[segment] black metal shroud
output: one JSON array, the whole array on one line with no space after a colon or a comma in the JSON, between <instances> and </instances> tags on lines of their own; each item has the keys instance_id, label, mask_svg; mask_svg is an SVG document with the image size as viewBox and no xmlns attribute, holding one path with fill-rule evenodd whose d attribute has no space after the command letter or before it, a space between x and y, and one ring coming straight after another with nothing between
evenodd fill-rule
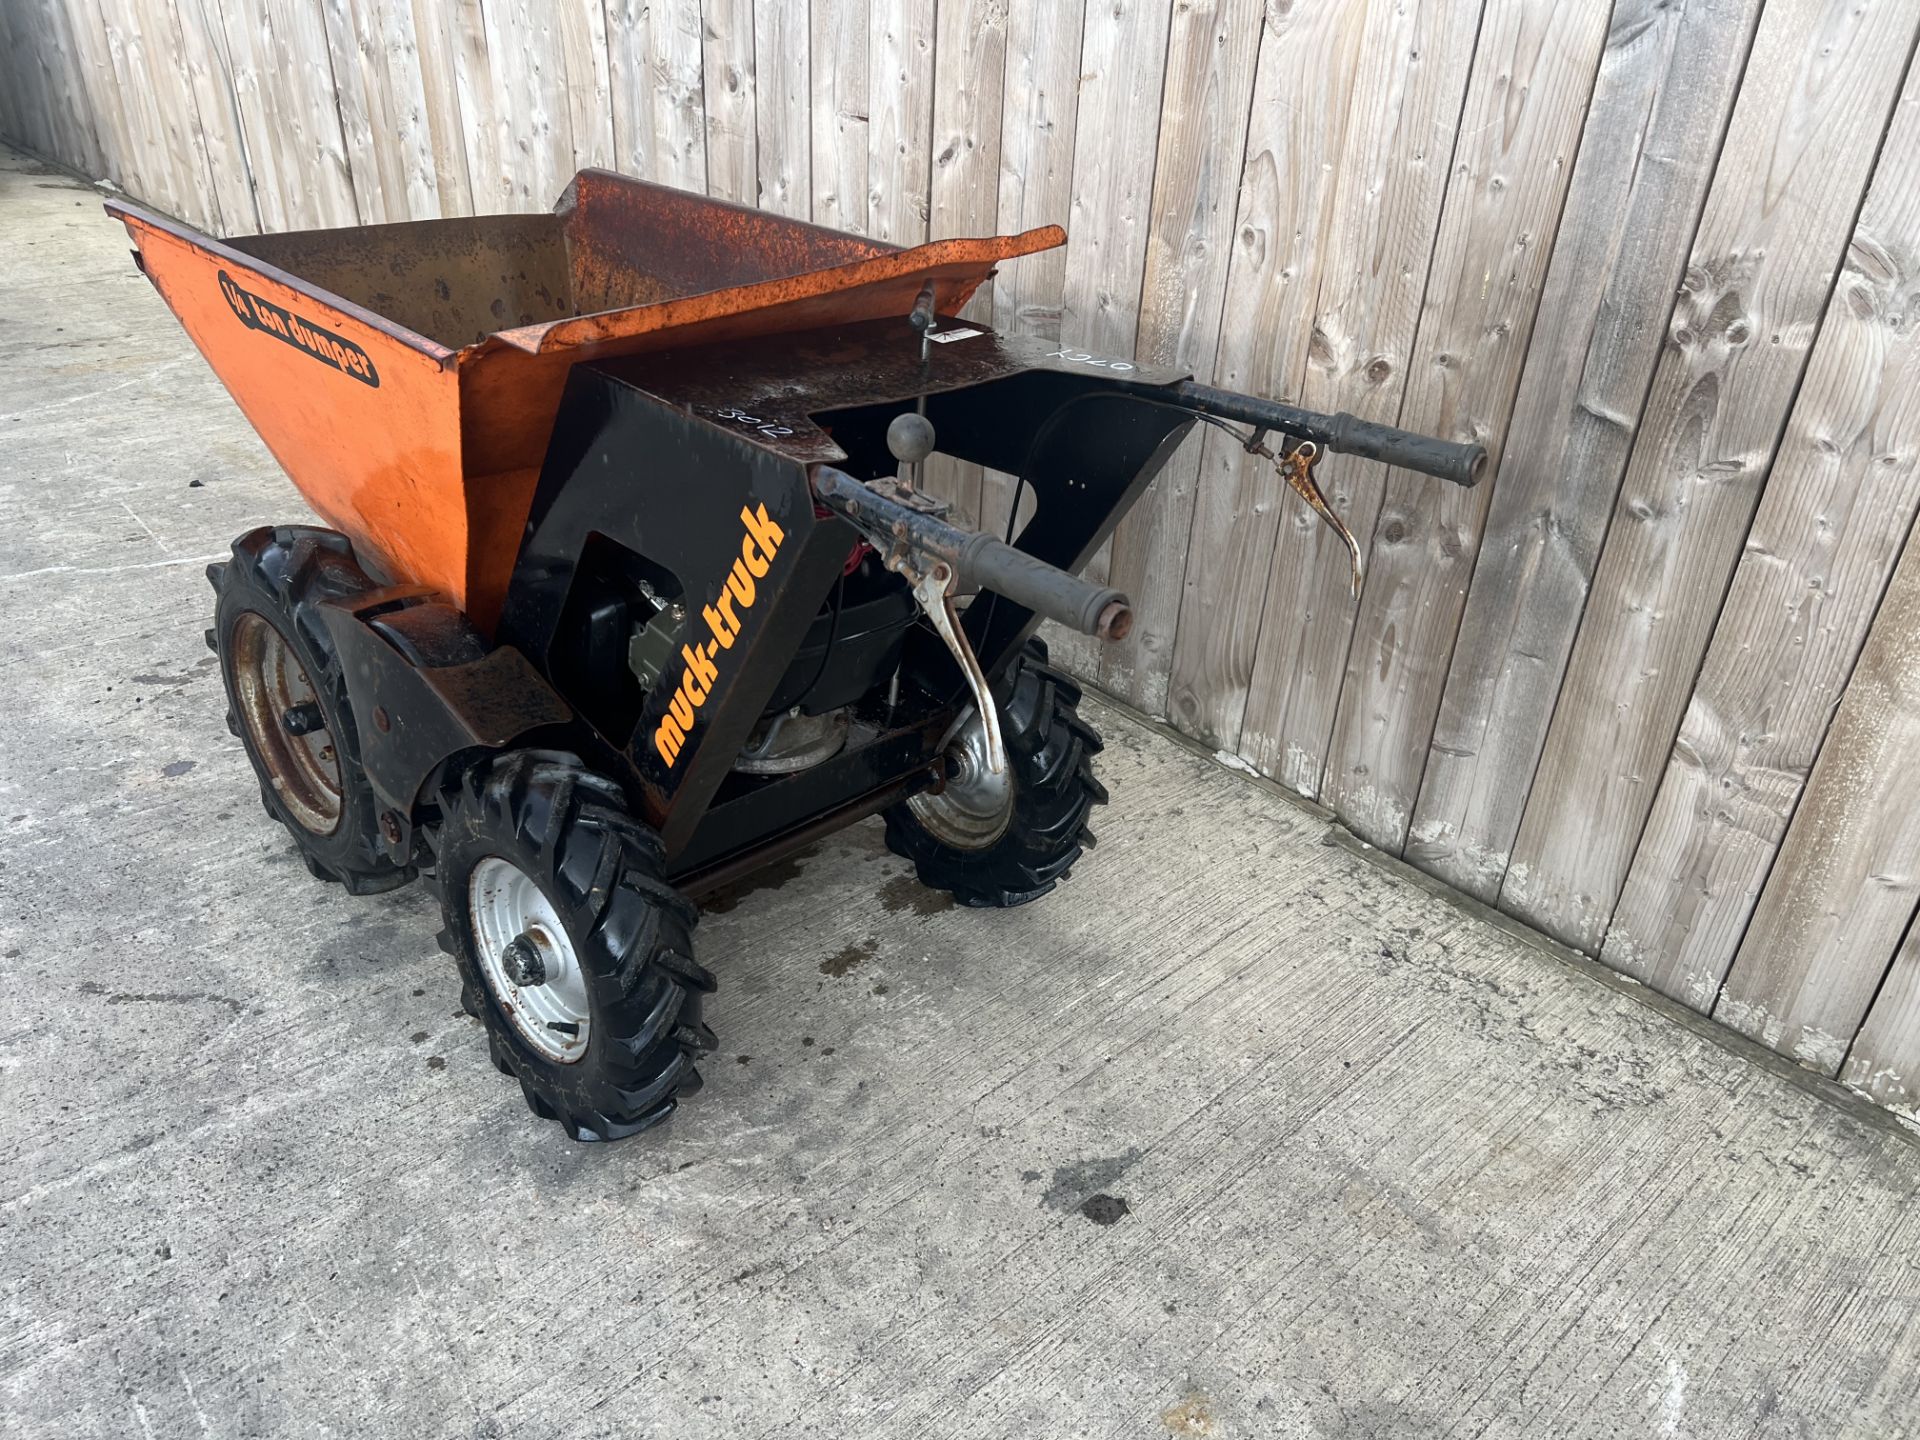
<instances>
[{"instance_id":1,"label":"black metal shroud","mask_svg":"<svg viewBox=\"0 0 1920 1440\"><path fill-rule=\"evenodd\" d=\"M400 647L351 609L329 616L355 671L350 690L370 776L399 812L402 850L431 803L436 772L453 755L507 742L572 749L626 785L640 815L661 833L674 877L692 889L738 872L937 781L934 752L965 693L958 667L926 624L905 621L904 583L869 558L842 579L859 536L813 502L807 467L828 462L864 480L897 470L884 442L887 422L925 397L941 453L1023 477L1037 503L1016 547L1074 572L1103 544L1194 422L1173 398L1183 373L1153 371L1039 341L1001 337L943 318L923 363L918 338L899 320L739 341L575 367L559 410L496 638L496 675L524 693L481 700L477 686L434 684L432 647ZM785 705L815 677L836 697L856 696L848 744L834 759L794 775L764 778L733 773L733 762L772 701ZM1037 622L1004 597L982 596L964 622L990 680L997 680ZM679 624L674 655L648 692L627 669L627 636L664 612L660 625ZM663 719L697 690L701 700L671 762L654 743ZM682 693L686 650L711 644L710 678ZM762 507L781 538L769 559L741 517ZM371 723L377 695L406 720L403 743ZM733 572L738 636L723 647L721 597ZM832 610L837 589L849 625L836 632ZM823 618L835 642L823 653Z\"/></svg>"}]
</instances>

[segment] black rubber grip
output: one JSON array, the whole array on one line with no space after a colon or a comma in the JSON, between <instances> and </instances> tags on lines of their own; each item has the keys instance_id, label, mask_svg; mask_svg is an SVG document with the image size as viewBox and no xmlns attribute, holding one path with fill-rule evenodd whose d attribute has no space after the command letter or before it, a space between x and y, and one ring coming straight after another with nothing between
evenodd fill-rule
<instances>
[{"instance_id":1,"label":"black rubber grip","mask_svg":"<svg viewBox=\"0 0 1920 1440\"><path fill-rule=\"evenodd\" d=\"M1120 590L1098 585L1042 561L985 533L974 533L962 548L956 569L963 583L994 591L1024 607L1080 633L1095 636L1103 635L1102 620L1112 606L1128 607L1127 597Z\"/></svg>"},{"instance_id":2,"label":"black rubber grip","mask_svg":"<svg viewBox=\"0 0 1920 1440\"><path fill-rule=\"evenodd\" d=\"M1344 412L1330 415L1223 390L1189 381L1175 387L1175 394L1183 404L1197 411L1313 442L1331 451L1353 454L1470 487L1482 480L1488 459L1484 447L1475 443L1452 442L1369 421Z\"/></svg>"}]
</instances>

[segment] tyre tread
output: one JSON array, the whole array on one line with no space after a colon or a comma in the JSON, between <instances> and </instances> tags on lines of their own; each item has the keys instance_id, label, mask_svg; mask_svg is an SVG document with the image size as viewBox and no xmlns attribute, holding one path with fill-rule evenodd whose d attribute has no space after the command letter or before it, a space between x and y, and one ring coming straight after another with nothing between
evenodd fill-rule
<instances>
[{"instance_id":1,"label":"tyre tread","mask_svg":"<svg viewBox=\"0 0 1920 1440\"><path fill-rule=\"evenodd\" d=\"M576 1141L612 1140L636 1133L665 1119L697 1083L696 1058L716 1043L700 1012L715 978L691 958L696 909L665 881L658 838L622 809L619 786L588 770L577 757L556 752L518 751L485 759L454 780L445 795L435 878L445 918L443 948L450 948L463 974L463 1004L487 1026L492 1052L519 1081L535 1114L558 1121ZM525 1046L491 995L473 947L466 907L467 876L486 853L500 855L533 875L566 923L595 995L595 1036L585 1057L570 1066L553 1063Z\"/></svg>"},{"instance_id":2,"label":"tyre tread","mask_svg":"<svg viewBox=\"0 0 1920 1440\"><path fill-rule=\"evenodd\" d=\"M232 541L232 559L207 565L207 576L216 593L216 624L205 632L208 645L219 656L229 704L225 720L229 732L240 738L256 775L265 812L287 829L306 868L318 880L341 884L351 895L373 895L402 887L418 873L413 863L399 864L388 855L378 833L378 805L360 762L360 752L344 676L317 604L373 588L373 581L359 568L347 537L314 526L259 527ZM292 645L329 714L330 728L343 783L344 813L339 827L330 835L318 837L301 826L275 793L269 772L240 723L238 703L221 641L241 612L252 609L277 627Z\"/></svg>"},{"instance_id":3,"label":"tyre tread","mask_svg":"<svg viewBox=\"0 0 1920 1440\"><path fill-rule=\"evenodd\" d=\"M1052 891L1095 840L1087 824L1094 806L1108 803L1108 791L1093 775L1092 758L1104 748L1100 735L1076 710L1083 694L1080 685L1048 663L1044 643L1030 639L1016 669L1012 690L1002 709L1002 724L1015 782L1015 813L1007 835L983 851L961 851L943 844L923 827L906 804L885 812L886 840L890 850L913 862L922 885L952 894L961 904L977 908L1006 908L1035 901Z\"/></svg>"}]
</instances>

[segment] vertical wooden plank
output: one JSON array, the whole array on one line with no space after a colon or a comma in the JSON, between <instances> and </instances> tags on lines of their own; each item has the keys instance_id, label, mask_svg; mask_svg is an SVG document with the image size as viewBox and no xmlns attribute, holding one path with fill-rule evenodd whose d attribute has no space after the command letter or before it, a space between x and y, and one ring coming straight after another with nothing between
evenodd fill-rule
<instances>
[{"instance_id":1,"label":"vertical wooden plank","mask_svg":"<svg viewBox=\"0 0 1920 1440\"><path fill-rule=\"evenodd\" d=\"M1844 1083L1897 1113L1912 1124L1920 1124L1920 925L1910 925L1906 938L1848 1054L1840 1076Z\"/></svg>"},{"instance_id":2,"label":"vertical wooden plank","mask_svg":"<svg viewBox=\"0 0 1920 1440\"><path fill-rule=\"evenodd\" d=\"M34 92L39 56L27 31L25 6L0 5L0 138L16 146L33 149L35 137L28 133L35 122L29 97Z\"/></svg>"},{"instance_id":3,"label":"vertical wooden plank","mask_svg":"<svg viewBox=\"0 0 1920 1440\"><path fill-rule=\"evenodd\" d=\"M1749 918L1920 503L1920 233L1920 69L1915 69L1891 128L1781 445L1601 953L1606 962L1697 1008L1710 1007Z\"/></svg>"},{"instance_id":4,"label":"vertical wooden plank","mask_svg":"<svg viewBox=\"0 0 1920 1440\"><path fill-rule=\"evenodd\" d=\"M15 63L29 74L30 103L38 119L38 146L42 153L75 165L95 177L109 174L108 143L110 118L120 111L118 95L97 93L95 86L105 78L89 68L81 39L96 40L102 27L96 18L70 0L34 0L17 8L14 15L32 37L30 50L18 57Z\"/></svg>"},{"instance_id":5,"label":"vertical wooden plank","mask_svg":"<svg viewBox=\"0 0 1920 1440\"><path fill-rule=\"evenodd\" d=\"M563 69L571 155L569 175L580 168L610 168L615 160L608 40L603 0L552 0ZM557 198L558 190L547 201Z\"/></svg>"},{"instance_id":6,"label":"vertical wooden plank","mask_svg":"<svg viewBox=\"0 0 1920 1440\"><path fill-rule=\"evenodd\" d=\"M1004 79L1006 68L1008 10L1005 0L946 0L939 6L933 98L930 235L934 239L991 235L998 216ZM966 313L970 318L989 319L992 311L990 290L984 286Z\"/></svg>"},{"instance_id":7,"label":"vertical wooden plank","mask_svg":"<svg viewBox=\"0 0 1920 1440\"><path fill-rule=\"evenodd\" d=\"M125 78L115 65L109 28L98 0L43 0L47 34L61 37L54 53L72 55L77 93L92 114L100 148L100 176L130 195L146 195L158 188L149 181L145 154L139 144L134 119L139 97L129 94ZM62 102L57 88L61 78L57 71L45 75L44 86L49 106L49 124L57 124Z\"/></svg>"},{"instance_id":8,"label":"vertical wooden plank","mask_svg":"<svg viewBox=\"0 0 1920 1440\"><path fill-rule=\"evenodd\" d=\"M176 0L143 0L150 8L146 40L141 48L145 82L154 90L162 133L174 154L191 202L196 224L217 232L223 220L218 191L213 178L211 155L193 92L185 79L191 67Z\"/></svg>"},{"instance_id":9,"label":"vertical wooden plank","mask_svg":"<svg viewBox=\"0 0 1920 1440\"><path fill-rule=\"evenodd\" d=\"M810 17L807 0L756 0L754 7L755 57L767 56L765 65L756 63L757 201L761 208L802 220L810 218L813 200L811 165L812 131L810 57Z\"/></svg>"},{"instance_id":10,"label":"vertical wooden plank","mask_svg":"<svg viewBox=\"0 0 1920 1440\"><path fill-rule=\"evenodd\" d=\"M220 219L219 233L228 237L256 233L262 226L234 88L232 69L217 0L176 0L175 9L182 44L183 76L191 94L208 159L209 171Z\"/></svg>"},{"instance_id":11,"label":"vertical wooden plank","mask_svg":"<svg viewBox=\"0 0 1920 1440\"><path fill-rule=\"evenodd\" d=\"M867 234L900 246L920 243L928 237L935 9L934 0L898 0L874 5L870 14L869 49L870 81Z\"/></svg>"},{"instance_id":12,"label":"vertical wooden plank","mask_svg":"<svg viewBox=\"0 0 1920 1440\"><path fill-rule=\"evenodd\" d=\"M185 206L180 187L175 182L172 157L157 134L160 127L154 95L140 73L138 31L128 24L121 7L125 0L79 0L83 22L99 22L97 70L112 85L117 101L116 141L127 176L126 188L167 213L179 215Z\"/></svg>"},{"instance_id":13,"label":"vertical wooden plank","mask_svg":"<svg viewBox=\"0 0 1920 1440\"><path fill-rule=\"evenodd\" d=\"M169 0L101 0L81 13L99 15L107 57L125 125L130 175L142 200L199 227L217 223L217 212L203 146L193 117L191 96L178 79L184 62Z\"/></svg>"},{"instance_id":14,"label":"vertical wooden plank","mask_svg":"<svg viewBox=\"0 0 1920 1440\"><path fill-rule=\"evenodd\" d=\"M811 218L815 223L857 233L867 231L869 0L812 0L810 11L810 42Z\"/></svg>"},{"instance_id":15,"label":"vertical wooden plank","mask_svg":"<svg viewBox=\"0 0 1920 1440\"><path fill-rule=\"evenodd\" d=\"M1435 729L1406 850L1406 858L1483 901L1496 896L1538 757L1659 350L1659 340L1700 214L1760 8L1759 0L1620 0L1615 10L1523 373L1512 425Z\"/></svg>"},{"instance_id":16,"label":"vertical wooden plank","mask_svg":"<svg viewBox=\"0 0 1920 1440\"><path fill-rule=\"evenodd\" d=\"M358 208L366 224L439 217L438 172L426 106L411 4L400 0L325 0L325 14L341 123Z\"/></svg>"},{"instance_id":17,"label":"vertical wooden plank","mask_svg":"<svg viewBox=\"0 0 1920 1440\"><path fill-rule=\"evenodd\" d=\"M743 204L756 204L758 195L756 148L754 24L753 0L706 0L702 36L707 169L706 185L709 195Z\"/></svg>"},{"instance_id":18,"label":"vertical wooden plank","mask_svg":"<svg viewBox=\"0 0 1920 1440\"><path fill-rule=\"evenodd\" d=\"M549 208L574 172L571 123L564 56L554 7L543 0L485 0L481 7L491 83L490 98L496 168L489 172L473 169L476 208L482 211L536 212Z\"/></svg>"},{"instance_id":19,"label":"vertical wooden plank","mask_svg":"<svg viewBox=\"0 0 1920 1440\"><path fill-rule=\"evenodd\" d=\"M706 190L706 154L702 44L703 28L698 0L610 0L608 40L616 169L699 193Z\"/></svg>"},{"instance_id":20,"label":"vertical wooden plank","mask_svg":"<svg viewBox=\"0 0 1920 1440\"><path fill-rule=\"evenodd\" d=\"M1481 441L1497 464L1606 33L1606 9L1540 0L1491 0L1485 12L1401 418L1403 427L1452 439ZM1323 797L1360 836L1397 853L1406 837L1492 488L1467 491L1410 472L1390 471L1375 528L1328 760Z\"/></svg>"},{"instance_id":21,"label":"vertical wooden plank","mask_svg":"<svg viewBox=\"0 0 1920 1440\"><path fill-rule=\"evenodd\" d=\"M501 149L503 129L498 120L488 36L481 0L427 0L442 7L440 17L453 80L456 112L461 116L463 148L472 213L489 213L503 209L504 175L509 162Z\"/></svg>"},{"instance_id":22,"label":"vertical wooden plank","mask_svg":"<svg viewBox=\"0 0 1920 1440\"><path fill-rule=\"evenodd\" d=\"M206 0L218 13L220 49L225 53L235 112L245 152L261 230L271 232L300 228L290 196L295 181L285 176L272 105L274 75L270 59L272 42L263 0Z\"/></svg>"},{"instance_id":23,"label":"vertical wooden plank","mask_svg":"<svg viewBox=\"0 0 1920 1440\"><path fill-rule=\"evenodd\" d=\"M1263 0L1197 0L1174 7L1171 19L1136 353L1143 362L1187 369L1207 378L1214 372L1233 244L1240 178L1247 147L1256 68L1265 29ZM1103 648L1100 675L1104 688L1151 714L1165 712L1203 439L1213 431L1204 427L1184 443L1114 535L1109 580L1132 597L1136 619L1128 638ZM1322 104L1345 111L1341 101L1325 93L1332 77L1321 71Z\"/></svg>"},{"instance_id":24,"label":"vertical wooden plank","mask_svg":"<svg viewBox=\"0 0 1920 1440\"><path fill-rule=\"evenodd\" d=\"M1308 406L1389 422L1397 420L1408 380L1423 297L1478 32L1477 13L1441 0L1424 0L1417 5L1381 4L1369 7L1342 150L1335 161L1336 197L1324 246L1317 304L1303 329L1304 365L1297 395ZM1210 700L1223 744L1238 747L1256 766L1310 797L1319 792L1355 615L1345 546L1285 487L1268 481L1267 501L1278 534L1264 560L1264 587L1249 589L1258 643L1209 672L1225 678L1224 699ZM1363 542L1371 535L1385 485L1382 466L1332 455L1319 466L1322 489ZM1173 710L1182 709L1185 687L1175 687Z\"/></svg>"},{"instance_id":25,"label":"vertical wooden plank","mask_svg":"<svg viewBox=\"0 0 1920 1440\"><path fill-rule=\"evenodd\" d=\"M1920 901L1920 806L1915 803L1913 776L1920 771L1920 538L1910 538L1734 963L1712 1015L1741 1032L1823 1074L1835 1075Z\"/></svg>"},{"instance_id":26,"label":"vertical wooden plank","mask_svg":"<svg viewBox=\"0 0 1920 1440\"><path fill-rule=\"evenodd\" d=\"M474 214L473 197L465 138L467 123L460 106L457 61L460 51L459 10L447 0L381 0L388 17L387 33L394 38L409 32L414 38L413 59L419 75L420 99L432 159L433 191L440 215L447 216Z\"/></svg>"},{"instance_id":27,"label":"vertical wooden plank","mask_svg":"<svg viewBox=\"0 0 1920 1440\"><path fill-rule=\"evenodd\" d=\"M338 112L324 20L318 0L267 0L272 114L264 118L274 126L285 172L296 178L294 192L288 197L290 218L305 228L348 226L360 223Z\"/></svg>"},{"instance_id":28,"label":"vertical wooden plank","mask_svg":"<svg viewBox=\"0 0 1920 1440\"><path fill-rule=\"evenodd\" d=\"M1345 148L1359 60L1371 16L1387 9L1315 0L1269 16L1260 42L1214 373L1219 385L1261 396L1297 396L1341 177L1335 165ZM1220 749L1235 748L1260 625L1261 597L1279 518L1278 495L1285 487L1271 467L1247 455L1220 432L1207 427L1198 435L1199 462L1166 705L1176 726ZM1316 75L1316 102L1303 110L1293 99L1301 73Z\"/></svg>"},{"instance_id":29,"label":"vertical wooden plank","mask_svg":"<svg viewBox=\"0 0 1920 1440\"><path fill-rule=\"evenodd\" d=\"M310 229L357 224L358 213L340 127L323 20L316 0L222 0L224 34L239 117L264 230Z\"/></svg>"},{"instance_id":30,"label":"vertical wooden plank","mask_svg":"<svg viewBox=\"0 0 1920 1440\"><path fill-rule=\"evenodd\" d=\"M1003 233L1015 233L1046 224L1066 224L1070 221L1083 6L1047 0L1012 0L1009 6L1003 92L997 228ZM990 283L994 324L1002 332L1059 339L1068 251L1063 247L1001 266ZM1016 492L1013 477L989 470L982 479L981 525L995 534L1009 533L1009 508ZM1024 495L1012 534L1031 516L1032 500Z\"/></svg>"},{"instance_id":31,"label":"vertical wooden plank","mask_svg":"<svg viewBox=\"0 0 1920 1440\"><path fill-rule=\"evenodd\" d=\"M1048 224L1067 225L1071 215L1083 9L1079 4L1053 4L1040 0L1013 0L1009 5L998 201L998 229L1007 235ZM996 326L1006 332L1059 340L1068 251L1062 247L1000 267L990 283Z\"/></svg>"},{"instance_id":32,"label":"vertical wooden plank","mask_svg":"<svg viewBox=\"0 0 1920 1440\"><path fill-rule=\"evenodd\" d=\"M1084 18L1061 336L1063 342L1096 355L1131 357L1136 343L1151 205L1160 104L1165 73L1171 7L1167 0L1107 0L1089 5ZM1098 677L1100 641L1048 626L1055 662L1082 676ZM1090 580L1104 581L1109 564L1105 547L1083 570Z\"/></svg>"},{"instance_id":33,"label":"vertical wooden plank","mask_svg":"<svg viewBox=\"0 0 1920 1440\"><path fill-rule=\"evenodd\" d=\"M6 137L15 144L49 157L66 146L56 138L48 94L50 70L71 57L59 55L36 3L0 6L0 39L7 47L0 57L7 92L0 100L0 110L5 111ZM98 174L98 152L96 144L93 173Z\"/></svg>"},{"instance_id":34,"label":"vertical wooden plank","mask_svg":"<svg viewBox=\"0 0 1920 1440\"><path fill-rule=\"evenodd\" d=\"M929 239L988 235L996 229L999 194L999 165L1008 14L1004 0L945 0L938 6L932 119ZM926 464L926 488L951 502L953 522L972 528L979 521L983 470L980 466L937 454ZM982 286L962 313L966 318L992 324L991 288Z\"/></svg>"},{"instance_id":35,"label":"vertical wooden plank","mask_svg":"<svg viewBox=\"0 0 1920 1440\"><path fill-rule=\"evenodd\" d=\"M1920 8L1845 0L1777 0L1763 17L1600 562L1501 893L1501 906L1578 949L1598 948L1653 800L1654 779L1668 754L1800 377L1911 50Z\"/></svg>"},{"instance_id":36,"label":"vertical wooden plank","mask_svg":"<svg viewBox=\"0 0 1920 1440\"><path fill-rule=\"evenodd\" d=\"M400 211L404 212L404 190L396 171L397 148L391 143L383 126L376 143L366 59L360 36L361 11L354 0L321 0L334 79L336 101L357 211L367 224L407 218L389 211L388 192L394 190Z\"/></svg>"}]
</instances>

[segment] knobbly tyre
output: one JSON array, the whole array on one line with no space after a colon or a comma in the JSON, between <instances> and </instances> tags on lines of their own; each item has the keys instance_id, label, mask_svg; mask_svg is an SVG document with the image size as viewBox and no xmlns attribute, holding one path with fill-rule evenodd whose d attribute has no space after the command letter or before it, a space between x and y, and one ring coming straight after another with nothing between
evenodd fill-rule
<instances>
[{"instance_id":1,"label":"knobbly tyre","mask_svg":"<svg viewBox=\"0 0 1920 1440\"><path fill-rule=\"evenodd\" d=\"M1183 375L988 331L952 318L998 263L1065 242L1060 229L898 248L600 172L581 172L552 211L219 240L115 200L146 273L326 525L254 529L208 572L217 597L209 640L268 814L286 826L312 874L363 895L431 876L467 1010L485 1022L494 1063L575 1140L616 1139L658 1122L697 1087L715 976L695 958L696 895L875 812L922 882L972 906L1016 906L1048 894L1089 848L1099 738L1034 632L1041 619L1112 639L1132 621L1125 595L1075 577L1196 421L1220 425L1283 472L1360 557L1312 479L1317 455L1340 449L1472 485L1482 450L1212 389ZM1002 538L956 527L917 479L935 452L1016 475L1034 514Z\"/></svg>"}]
</instances>

